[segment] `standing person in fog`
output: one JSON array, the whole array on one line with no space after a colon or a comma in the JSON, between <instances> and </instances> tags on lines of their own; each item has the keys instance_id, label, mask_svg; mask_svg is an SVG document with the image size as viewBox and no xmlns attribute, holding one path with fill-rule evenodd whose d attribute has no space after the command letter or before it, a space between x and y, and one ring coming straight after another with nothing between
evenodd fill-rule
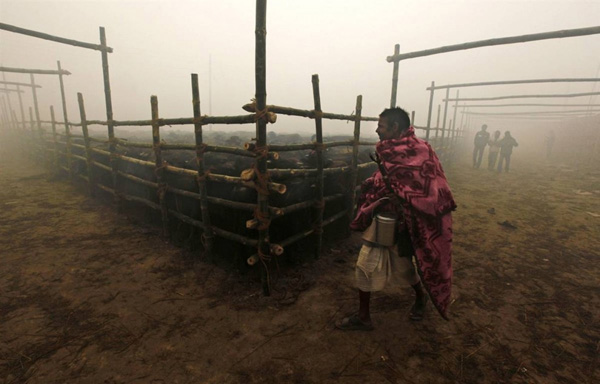
<instances>
[{"instance_id":1,"label":"standing person in fog","mask_svg":"<svg viewBox=\"0 0 600 384\"><path fill-rule=\"evenodd\" d=\"M457 208L437 155L427 142L417 137L406 111L400 108L390 108L381 112L376 132L380 139L376 146L380 169L362 183L360 197L357 203L357 215L350 225L351 230L363 231L363 246L357 261L355 273L359 299L359 312L336 323L337 328L343 330L373 330L370 314L370 300L371 292L383 289L388 278L393 274L412 286L416 297L410 313L410 319L414 321L421 320L429 297L442 317L446 318L451 296L452 272L451 252L452 232L452 220L451 211ZM396 218L395 242L391 241L383 245L377 234L373 236L369 234L371 229L378 233L376 212L385 212L388 217Z\"/></svg>"},{"instance_id":2,"label":"standing person in fog","mask_svg":"<svg viewBox=\"0 0 600 384\"><path fill-rule=\"evenodd\" d=\"M503 165L503 161L505 164L505 172L509 172L510 158L512 153L513 147L517 147L518 145L517 141L512 137L509 131L506 131L504 137L499 141L500 147L500 156L497 171L502 173Z\"/></svg>"},{"instance_id":3,"label":"standing person in fog","mask_svg":"<svg viewBox=\"0 0 600 384\"><path fill-rule=\"evenodd\" d=\"M494 170L496 163L499 151L500 151L500 137L501 133L499 130L495 130L493 138L489 141L488 170Z\"/></svg>"},{"instance_id":4,"label":"standing person in fog","mask_svg":"<svg viewBox=\"0 0 600 384\"><path fill-rule=\"evenodd\" d=\"M481 130L476 133L474 140L473 163L473 168L479 168L482 160L484 150L489 141L490 136L487 131L487 125L485 124L481 126Z\"/></svg>"}]
</instances>

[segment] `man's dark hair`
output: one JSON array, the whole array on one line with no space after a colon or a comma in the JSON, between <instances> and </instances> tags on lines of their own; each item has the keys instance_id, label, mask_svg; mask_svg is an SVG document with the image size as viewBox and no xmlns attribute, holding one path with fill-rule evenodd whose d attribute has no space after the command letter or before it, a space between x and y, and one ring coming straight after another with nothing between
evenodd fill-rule
<instances>
[{"instance_id":1,"label":"man's dark hair","mask_svg":"<svg viewBox=\"0 0 600 384\"><path fill-rule=\"evenodd\" d=\"M381 118L385 118L387 122L390 126L397 122L400 129L400 132L407 130L411 124L409 116L407 112L403 109L399 107L389 108L384 110L379 116Z\"/></svg>"}]
</instances>

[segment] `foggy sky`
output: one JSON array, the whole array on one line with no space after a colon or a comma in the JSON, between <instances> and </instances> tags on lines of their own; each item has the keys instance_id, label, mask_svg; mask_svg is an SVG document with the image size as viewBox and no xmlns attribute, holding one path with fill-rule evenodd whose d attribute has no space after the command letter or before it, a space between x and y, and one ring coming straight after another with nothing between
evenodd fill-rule
<instances>
[{"instance_id":1,"label":"foggy sky","mask_svg":"<svg viewBox=\"0 0 600 384\"><path fill-rule=\"evenodd\" d=\"M311 74L320 74L322 109L327 112L351 114L358 94L363 95L363 115L375 116L390 104L392 66L385 58L393 54L394 44L400 44L402 53L479 40L600 25L600 1L512 1L338 0L272 0L267 2L267 103L306 109L313 109ZM190 73L199 73L203 114L222 115L246 114L240 107L254 97L254 46L255 0L73 1L0 0L0 18L1 22L62 37L99 44L99 26L106 27L107 43L115 50L109 56L114 115L115 120L150 119L150 95L158 95L160 117L192 117ZM600 35L588 36L474 49L408 60L400 63L398 105L416 113L416 125L426 125L429 94L425 89L433 80L438 85L457 83L543 78L598 77L600 69ZM65 78L70 121L79 121L76 93L83 92L88 119L106 120L100 53L0 30L0 64L7 67L56 69L56 61L73 74ZM460 97L487 97L512 94L600 92L600 83L556 83L552 84L463 88ZM38 91L42 118L49 119L49 105L53 104L58 117L62 116L57 76L36 75L36 81L44 87ZM312 129L314 122L302 118L279 116L279 121L268 129L288 133ZM324 122L325 134L352 133L352 125L342 122ZM581 104L600 101L600 97L530 101ZM531 124L503 119L487 123L492 128ZM29 82L29 75L5 73L6 80ZM432 125L436 122L437 107L444 95L444 90L436 92ZM375 123L366 123L362 130L374 130ZM24 97L27 106L32 104L28 90ZM224 126L224 130L238 130L241 126ZM209 61L212 75L209 82Z\"/></svg>"}]
</instances>

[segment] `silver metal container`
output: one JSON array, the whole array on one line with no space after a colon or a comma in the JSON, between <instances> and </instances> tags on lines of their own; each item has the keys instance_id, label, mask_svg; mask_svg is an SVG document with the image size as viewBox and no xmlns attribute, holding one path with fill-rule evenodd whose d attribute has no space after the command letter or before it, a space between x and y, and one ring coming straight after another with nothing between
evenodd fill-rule
<instances>
[{"instance_id":1,"label":"silver metal container","mask_svg":"<svg viewBox=\"0 0 600 384\"><path fill-rule=\"evenodd\" d=\"M375 235L376 243L383 246L393 246L396 242L396 224L397 220L395 215L390 212L385 212L376 215L375 220L376 226Z\"/></svg>"}]
</instances>

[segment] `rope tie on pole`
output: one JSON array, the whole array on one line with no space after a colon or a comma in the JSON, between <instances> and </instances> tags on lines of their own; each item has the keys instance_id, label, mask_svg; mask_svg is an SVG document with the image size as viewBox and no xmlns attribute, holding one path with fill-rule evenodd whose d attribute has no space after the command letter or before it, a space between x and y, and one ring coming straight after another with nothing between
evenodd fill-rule
<instances>
[{"instance_id":1,"label":"rope tie on pole","mask_svg":"<svg viewBox=\"0 0 600 384\"><path fill-rule=\"evenodd\" d=\"M154 171L155 175L157 178L161 177L164 170L167 166L169 164L165 161L163 161L163 162L160 166L156 167L155 167Z\"/></svg>"},{"instance_id":2,"label":"rope tie on pole","mask_svg":"<svg viewBox=\"0 0 600 384\"><path fill-rule=\"evenodd\" d=\"M204 125L203 121L209 116L205 115L201 115L203 116L194 117L193 119L193 123L196 124Z\"/></svg>"},{"instance_id":3,"label":"rope tie on pole","mask_svg":"<svg viewBox=\"0 0 600 384\"><path fill-rule=\"evenodd\" d=\"M210 171L205 171L204 173L200 174L197 175L196 178L199 184L200 183L206 182L210 174Z\"/></svg>"},{"instance_id":4,"label":"rope tie on pole","mask_svg":"<svg viewBox=\"0 0 600 384\"><path fill-rule=\"evenodd\" d=\"M313 110L313 112L312 113L314 118L323 118L323 112L319 110Z\"/></svg>"},{"instance_id":5,"label":"rope tie on pole","mask_svg":"<svg viewBox=\"0 0 600 384\"><path fill-rule=\"evenodd\" d=\"M320 151L322 152L326 150L326 145L323 143L319 143L321 142L314 141L313 144L315 146L315 150Z\"/></svg>"}]
</instances>

